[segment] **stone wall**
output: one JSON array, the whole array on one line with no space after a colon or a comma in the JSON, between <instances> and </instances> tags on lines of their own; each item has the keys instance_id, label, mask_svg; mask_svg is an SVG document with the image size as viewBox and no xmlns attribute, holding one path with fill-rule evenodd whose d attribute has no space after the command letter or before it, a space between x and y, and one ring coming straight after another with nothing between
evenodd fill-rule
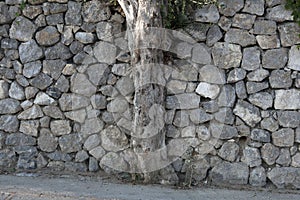
<instances>
[{"instance_id":1,"label":"stone wall","mask_svg":"<svg viewBox=\"0 0 300 200\"><path fill-rule=\"evenodd\" d=\"M162 68L160 79L166 87L167 96L164 116L154 122L151 130L163 119L166 124L166 154L175 156L170 165L159 172L164 183L184 182L195 184L207 182L220 185L239 185L248 184L261 187L271 182L280 188L292 186L300 189L300 126L300 52L298 48L300 28L292 21L291 13L283 8L283 0L220 0L218 9L215 5L196 10L195 15L195 23L177 31L167 31L162 42L167 59ZM0 168L7 171L20 170L50 169L58 171L93 172L104 170L108 173L125 172L133 172L130 146L134 85L131 75L130 56L128 49L125 21L120 9L106 6L102 1L28 0L28 5L23 9L20 0L7 0L0 2L0 76Z\"/></svg>"}]
</instances>

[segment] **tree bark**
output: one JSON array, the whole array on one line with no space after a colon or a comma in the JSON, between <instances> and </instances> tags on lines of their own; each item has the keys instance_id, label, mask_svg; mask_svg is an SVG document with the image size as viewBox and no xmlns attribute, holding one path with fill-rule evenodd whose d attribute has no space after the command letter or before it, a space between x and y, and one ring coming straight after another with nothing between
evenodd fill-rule
<instances>
[{"instance_id":1,"label":"tree bark","mask_svg":"<svg viewBox=\"0 0 300 200\"><path fill-rule=\"evenodd\" d=\"M161 7L163 2L162 0L118 0L126 16L129 45L132 58L131 63L133 67L133 77L135 85L134 108L134 112L133 131L131 139L131 146L134 152L138 154L139 163L138 164L139 170L147 176L144 177L147 182L150 178L148 164L155 164L155 156L150 156L151 152L154 152L165 147L164 109L165 95L165 91L164 86L157 83L158 76L163 78L163 73L159 66L162 62L163 58L163 53L161 49L156 48L155 33L152 43L149 39L149 34L153 34L153 27L160 28L162 27Z\"/></svg>"}]
</instances>

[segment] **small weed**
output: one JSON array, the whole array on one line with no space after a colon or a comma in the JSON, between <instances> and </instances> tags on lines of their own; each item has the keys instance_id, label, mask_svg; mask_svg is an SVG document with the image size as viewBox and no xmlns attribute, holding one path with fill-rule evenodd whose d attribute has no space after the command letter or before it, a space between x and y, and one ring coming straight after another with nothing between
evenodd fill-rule
<instances>
[{"instance_id":1,"label":"small weed","mask_svg":"<svg viewBox=\"0 0 300 200\"><path fill-rule=\"evenodd\" d=\"M22 11L26 8L27 4L27 2L23 0L20 5L20 10Z\"/></svg>"},{"instance_id":2,"label":"small weed","mask_svg":"<svg viewBox=\"0 0 300 200\"><path fill-rule=\"evenodd\" d=\"M21 0L23 1L19 4L20 12L15 13L15 16L18 17L22 15L22 11L26 8L28 3L27 2L26 0ZM19 24L19 22L16 23Z\"/></svg>"}]
</instances>

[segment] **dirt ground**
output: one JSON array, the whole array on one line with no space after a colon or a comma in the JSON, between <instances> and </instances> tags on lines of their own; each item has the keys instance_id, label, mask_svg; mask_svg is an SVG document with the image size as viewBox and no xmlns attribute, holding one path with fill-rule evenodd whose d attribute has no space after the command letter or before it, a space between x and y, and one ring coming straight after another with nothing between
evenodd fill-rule
<instances>
[{"instance_id":1,"label":"dirt ground","mask_svg":"<svg viewBox=\"0 0 300 200\"><path fill-rule=\"evenodd\" d=\"M249 188L229 189L223 189L205 186L201 187L196 187L189 189L181 189L177 187L154 185L137 185L130 183L123 183L109 176L97 176L93 177L89 176L61 174L59 175L51 175L47 174L42 175L37 173L17 173L13 175L0 175L0 200L184 200L200 200L204 199L217 200L223 199L234 200L242 199L279 200L285 199L294 200L300 200L300 191L292 190L262 189Z\"/></svg>"}]
</instances>

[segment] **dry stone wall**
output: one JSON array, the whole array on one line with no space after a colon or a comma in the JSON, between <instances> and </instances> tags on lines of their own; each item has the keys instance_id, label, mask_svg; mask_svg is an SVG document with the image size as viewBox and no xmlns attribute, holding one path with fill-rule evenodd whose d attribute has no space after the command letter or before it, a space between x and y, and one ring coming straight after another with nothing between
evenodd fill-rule
<instances>
[{"instance_id":1,"label":"dry stone wall","mask_svg":"<svg viewBox=\"0 0 300 200\"><path fill-rule=\"evenodd\" d=\"M168 58L157 79L165 83L167 95L165 107L166 113L147 128L152 132L161 121L165 120L167 154L177 157L165 168L160 170L161 179L166 183L185 182L193 184L206 183L225 185L243 185L248 184L261 187L270 182L280 188L289 187L300 188L300 51L298 47L300 29L298 25L293 23L291 13L284 9L284 0L219 0L218 6L212 5L195 11L195 23L177 31L168 31L162 47ZM107 6L103 1L29 0L24 9L20 0L6 0L0 2L0 77L0 166L2 170L32 170L45 168L58 171L93 172L104 170L108 173L131 172L132 162L130 143L133 117L132 108L135 87L131 76L132 70L127 42L125 19L119 9ZM187 145L183 152L181 147Z\"/></svg>"}]
</instances>

